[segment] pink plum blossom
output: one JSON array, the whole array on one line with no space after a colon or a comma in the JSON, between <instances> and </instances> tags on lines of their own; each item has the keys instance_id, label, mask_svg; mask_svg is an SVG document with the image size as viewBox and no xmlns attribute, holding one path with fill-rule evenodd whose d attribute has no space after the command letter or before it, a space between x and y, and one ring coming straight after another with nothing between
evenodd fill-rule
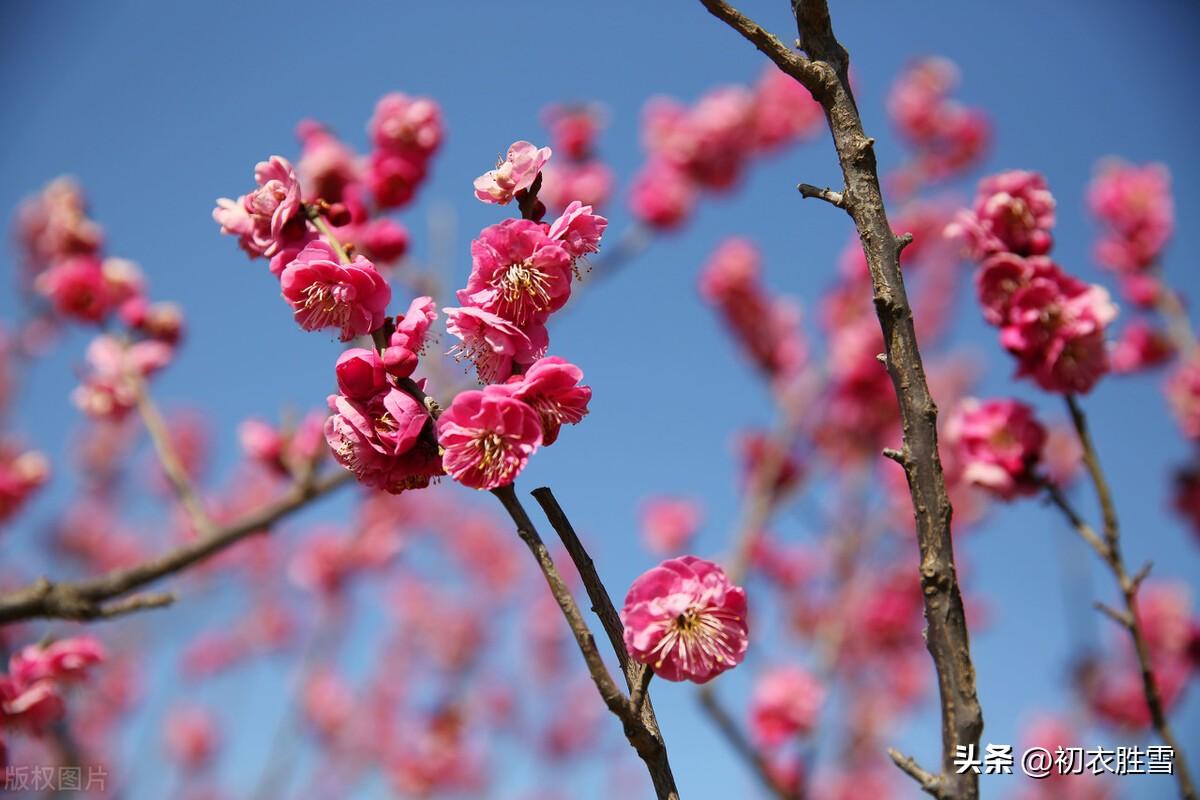
<instances>
[{"instance_id":1,"label":"pink plum blossom","mask_svg":"<svg viewBox=\"0 0 1200 800\"><path fill-rule=\"evenodd\" d=\"M513 143L509 148L505 159L498 164L496 168L476 178L474 184L476 197L483 202L502 205L509 203L517 193L529 189L552 154L551 148L545 147L539 148L524 140Z\"/></svg>"},{"instance_id":2,"label":"pink plum blossom","mask_svg":"<svg viewBox=\"0 0 1200 800\"><path fill-rule=\"evenodd\" d=\"M84 378L82 384L71 394L75 405L91 417L119 419L135 406L137 398L137 382L157 372L170 362L174 352L172 346L153 340L142 340L127 345L109 334L94 338L86 350L86 358L90 371Z\"/></svg>"},{"instance_id":3,"label":"pink plum blossom","mask_svg":"<svg viewBox=\"0 0 1200 800\"><path fill-rule=\"evenodd\" d=\"M677 229L691 213L695 205L697 194L696 185L677 167L663 160L651 160L633 179L630 198L630 208L636 218L653 228L664 230Z\"/></svg>"},{"instance_id":4,"label":"pink plum blossom","mask_svg":"<svg viewBox=\"0 0 1200 800\"><path fill-rule=\"evenodd\" d=\"M421 97L411 97L399 92L392 92L381 97L368 124L368 132L373 143L380 150L398 152L416 152L427 158L439 148L443 138L443 130L440 108L432 99Z\"/></svg>"},{"instance_id":5,"label":"pink plum blossom","mask_svg":"<svg viewBox=\"0 0 1200 800\"><path fill-rule=\"evenodd\" d=\"M624 627L624 639L631 656L654 669L658 676L671 681L689 680L701 684L742 662L748 642L747 612L745 590L732 584L719 565L693 556L684 556L666 561L637 578L631 586L620 614Z\"/></svg>"},{"instance_id":6,"label":"pink plum blossom","mask_svg":"<svg viewBox=\"0 0 1200 800\"><path fill-rule=\"evenodd\" d=\"M384 365L379 353L373 349L351 348L344 351L337 359L335 370L339 390L342 395L354 400L368 400L383 391L388 386Z\"/></svg>"},{"instance_id":7,"label":"pink plum blossom","mask_svg":"<svg viewBox=\"0 0 1200 800\"><path fill-rule=\"evenodd\" d=\"M538 197L551 209L558 210L563 209L572 202L577 201L598 209L606 204L612 195L616 180L611 168L598 160L579 163L558 163L545 165L542 171L543 181Z\"/></svg>"},{"instance_id":8,"label":"pink plum blossom","mask_svg":"<svg viewBox=\"0 0 1200 800\"><path fill-rule=\"evenodd\" d=\"M755 740L767 747L781 744L793 737L807 735L816 727L826 694L823 684L807 670L795 666L772 669L757 680L752 695L750 711L750 727Z\"/></svg>"},{"instance_id":9,"label":"pink plum blossom","mask_svg":"<svg viewBox=\"0 0 1200 800\"><path fill-rule=\"evenodd\" d=\"M643 540L650 551L662 555L668 555L684 549L697 533L702 517L702 513L698 503L692 499L667 497L653 497L643 503L641 511L641 520Z\"/></svg>"},{"instance_id":10,"label":"pink plum blossom","mask_svg":"<svg viewBox=\"0 0 1200 800\"><path fill-rule=\"evenodd\" d=\"M538 413L543 433L543 446L549 446L555 442L563 423L578 424L588 412L588 404L591 398L591 388L580 384L584 374L578 367L555 355L539 359L531 365L519 376L513 375L503 387L511 396L527 404Z\"/></svg>"},{"instance_id":11,"label":"pink plum blossom","mask_svg":"<svg viewBox=\"0 0 1200 800\"><path fill-rule=\"evenodd\" d=\"M430 418L426 409L407 393L397 388L389 388L364 401L353 400L341 395L330 395L328 402L332 413L325 423L324 432L326 440L336 460L365 485L392 493L425 486L441 472L436 453L422 435Z\"/></svg>"},{"instance_id":12,"label":"pink plum blossom","mask_svg":"<svg viewBox=\"0 0 1200 800\"><path fill-rule=\"evenodd\" d=\"M576 259L599 250L600 240L607 226L607 219L593 213L592 206L583 204L577 200L568 205L561 216L552 223L548 232L549 239L559 240L572 259Z\"/></svg>"},{"instance_id":13,"label":"pink plum blossom","mask_svg":"<svg viewBox=\"0 0 1200 800\"><path fill-rule=\"evenodd\" d=\"M306 330L339 329L341 341L348 341L358 336L370 333L382 325L391 296L390 286L370 262L358 255L348 264L340 263L338 256L331 246L323 241L315 241L307 246L284 270L280 277L282 294L295 310L296 321Z\"/></svg>"},{"instance_id":14,"label":"pink plum blossom","mask_svg":"<svg viewBox=\"0 0 1200 800\"><path fill-rule=\"evenodd\" d=\"M447 321L447 330L462 341L450 351L454 355L468 359L474 364L480 381L490 383L506 381L514 372L514 365L525 367L544 355L548 344L548 335L543 324L538 321L522 328L497 315L476 307L443 308Z\"/></svg>"},{"instance_id":15,"label":"pink plum blossom","mask_svg":"<svg viewBox=\"0 0 1200 800\"><path fill-rule=\"evenodd\" d=\"M447 473L457 481L471 488L491 490L512 483L542 443L543 435L537 412L529 405L502 392L473 390L459 393L437 421L438 439L444 449L443 464Z\"/></svg>"},{"instance_id":16,"label":"pink plum blossom","mask_svg":"<svg viewBox=\"0 0 1200 800\"><path fill-rule=\"evenodd\" d=\"M1148 268L1158 260L1174 229L1174 212L1169 170L1162 164L1133 165L1114 159L1106 159L1100 163L1088 191L1088 208L1104 227L1104 232L1095 249L1096 258L1103 265L1119 273L1137 272Z\"/></svg>"},{"instance_id":17,"label":"pink plum blossom","mask_svg":"<svg viewBox=\"0 0 1200 800\"><path fill-rule=\"evenodd\" d=\"M1166 396L1177 423L1185 435L1191 440L1200 440L1200 358L1191 358L1180 363L1169 376L1165 386Z\"/></svg>"},{"instance_id":18,"label":"pink plum blossom","mask_svg":"<svg viewBox=\"0 0 1200 800\"><path fill-rule=\"evenodd\" d=\"M962 237L973 257L982 258L997 253L1008 252L1023 256L1043 255L1050 251L1053 241L1051 231L1055 222L1055 201L1047 187L1044 177L1036 173L1024 171L1011 171L987 177L980 182L973 211L961 213L946 231L951 236Z\"/></svg>"},{"instance_id":19,"label":"pink plum blossom","mask_svg":"<svg viewBox=\"0 0 1200 800\"><path fill-rule=\"evenodd\" d=\"M545 320L548 315L563 306L570 296L572 273L571 246L587 247L588 236L597 235L596 228L603 229L595 217L580 218L575 216L576 228L572 230L572 221L564 222L556 238L549 237L543 224L523 219L510 219L482 230L471 246L472 270L465 289L458 291L459 302L496 314L519 327ZM557 238L569 239L561 242Z\"/></svg>"},{"instance_id":20,"label":"pink plum blossom","mask_svg":"<svg viewBox=\"0 0 1200 800\"><path fill-rule=\"evenodd\" d=\"M221 225L222 233L238 236L240 246L253 257L258 256L272 257L292 240L304 235L306 230L300 185L292 165L283 157L273 156L268 160L255 165L255 180L259 187L235 201L220 198L212 216Z\"/></svg>"},{"instance_id":21,"label":"pink plum blossom","mask_svg":"<svg viewBox=\"0 0 1200 800\"><path fill-rule=\"evenodd\" d=\"M50 473L50 464L46 457L40 452L19 447L16 442L9 440L0 440L0 524L16 515L33 494L48 480Z\"/></svg>"},{"instance_id":22,"label":"pink plum blossom","mask_svg":"<svg viewBox=\"0 0 1200 800\"><path fill-rule=\"evenodd\" d=\"M1039 488L1037 470L1047 435L1042 425L1037 421L1031 408L1020 401L998 399L982 401L966 397L952 412L946 424L946 441L958 448L963 465L963 477L968 482L986 489L1002 499L1009 500L1018 495L1035 493Z\"/></svg>"}]
</instances>

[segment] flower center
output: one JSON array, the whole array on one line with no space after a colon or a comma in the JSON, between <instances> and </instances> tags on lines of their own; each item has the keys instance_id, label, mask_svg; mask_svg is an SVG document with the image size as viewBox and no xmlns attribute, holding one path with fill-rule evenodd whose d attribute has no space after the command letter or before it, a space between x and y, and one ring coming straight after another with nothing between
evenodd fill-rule
<instances>
[{"instance_id":1,"label":"flower center","mask_svg":"<svg viewBox=\"0 0 1200 800\"><path fill-rule=\"evenodd\" d=\"M511 265L494 279L493 284L510 311L510 317L515 324L522 325L528 322L533 313L544 311L550 307L549 278L545 273L535 268L530 261L526 260Z\"/></svg>"},{"instance_id":2,"label":"flower center","mask_svg":"<svg viewBox=\"0 0 1200 800\"><path fill-rule=\"evenodd\" d=\"M684 672L705 668L715 662L731 666L736 664L734 642L725 629L724 620L735 620L736 615L717 607L702 607L694 605L675 617L669 624L668 630L652 651L657 657L655 669L659 669L667 658L675 656Z\"/></svg>"},{"instance_id":3,"label":"flower center","mask_svg":"<svg viewBox=\"0 0 1200 800\"><path fill-rule=\"evenodd\" d=\"M481 431L474 440L473 445L477 453L477 459L478 469L492 481L502 477L507 469L507 447L504 439L500 434L489 431Z\"/></svg>"}]
</instances>

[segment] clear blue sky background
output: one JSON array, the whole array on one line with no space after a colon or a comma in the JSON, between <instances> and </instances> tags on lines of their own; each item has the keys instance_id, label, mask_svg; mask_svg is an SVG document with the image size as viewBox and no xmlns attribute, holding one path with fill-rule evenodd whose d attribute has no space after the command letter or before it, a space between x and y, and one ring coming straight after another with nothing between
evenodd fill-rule
<instances>
[{"instance_id":1,"label":"clear blue sky background","mask_svg":"<svg viewBox=\"0 0 1200 800\"><path fill-rule=\"evenodd\" d=\"M601 100L611 113L601 148L613 167L626 179L641 159L637 135L640 106L653 93L692 99L718 83L752 81L764 64L759 54L692 2L526 3L296 3L7 2L1 10L0 210L63 172L82 179L114 253L143 264L156 296L184 301L191 330L185 354L156 387L166 407L202 407L213 415L218 468L236 457L234 426L241 417L319 405L330 388L334 343L297 330L262 265L248 263L209 219L214 198L246 190L254 162L272 153L296 156L293 127L302 116L321 118L362 148L366 120L377 97L391 89L434 96L442 105L450 135L417 204L405 213L419 255L427 253L426 223L432 210L452 209L457 218L454 270L465 278L469 237L497 214L472 199L470 183L511 140L545 138L537 116L547 101ZM706 204L686 234L659 242L617 278L598 287L553 329L555 350L581 365L596 390L592 416L537 459L522 480L529 488L548 481L592 542L614 596L650 563L636 545L636 506L649 489L702 495L710 518L697 550L718 554L738 511L729 439L740 426L767 423L769 405L694 291L696 273L717 240L730 233L748 234L763 246L770 285L812 304L828 283L850 226L821 204L800 204L795 182L836 183L837 165L826 138L755 168L736 198ZM1060 203L1057 255L1070 269L1093 280L1105 279L1087 257L1094 233L1083 211L1083 191L1096 159L1109 154L1168 163L1173 173L1180 228L1165 264L1173 282L1193 298L1200 293L1192 255L1199 250L1200 166L1194 154L1197 113L1192 102L1200 13L1188 3L880 3L834 2L835 27L854 56L867 131L877 137L884 167L899 158L881 106L889 81L907 60L922 53L948 56L963 68L963 99L987 107L996 122L996 145L986 168L1022 167L1044 171ZM1061 708L1068 655L1084 613L1063 611L1061 559L1088 561L1051 513L1032 502L999 510L961 548L971 586L991 603L991 626L973 639L988 742L1012 742L1031 708ZM1197 540L1167 513L1167 469L1187 455L1152 377L1105 381L1086 403L1116 490L1131 562L1153 557L1157 575L1197 582ZM663 685L655 696L685 798L748 797L752 781L699 717L687 687ZM77 421L68 397L85 340L71 336L52 361L36 370L17 417L28 440L58 456ZM229 721L240 749L224 766L224 785L236 790L252 780L279 707L278 679L259 669ZM1015 394L1058 414L1057 404L1009 380L1010 364L968 304L960 331L989 359L983 392ZM4 544L12 552L35 548L38 526L70 490L61 484L46 492ZM926 714L896 740L931 764L937 751L937 720ZM743 8L786 39L794 34L784 0L756 0ZM1193 692L1178 721L1183 742L1200 742L1200 703ZM1127 777L1125 797L1170 797L1169 783ZM132 798L162 797L161 771L151 766ZM204 610L180 608L170 625L200 625ZM985 781L990 796L1008 795L1016 779ZM1095 733L1083 745L1125 743L1116 733ZM630 222L618 202L611 211L614 232ZM173 676L160 670L151 691L168 692ZM1098 571L1092 585L1107 596L1109 582ZM530 786L519 774L504 785Z\"/></svg>"}]
</instances>

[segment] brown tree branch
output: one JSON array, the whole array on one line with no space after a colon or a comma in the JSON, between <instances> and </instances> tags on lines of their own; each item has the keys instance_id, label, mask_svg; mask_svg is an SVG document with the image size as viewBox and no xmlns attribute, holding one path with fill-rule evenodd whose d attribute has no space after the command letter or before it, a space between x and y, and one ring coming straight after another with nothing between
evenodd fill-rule
<instances>
[{"instance_id":1,"label":"brown tree branch","mask_svg":"<svg viewBox=\"0 0 1200 800\"><path fill-rule=\"evenodd\" d=\"M110 602L169 575L179 572L222 551L250 535L264 530L318 498L351 481L352 474L342 469L315 482L294 485L284 496L228 525L215 529L172 551L134 566L115 570L93 578L67 582L55 582L42 578L27 587L0 595L0 625L39 617L90 620L107 618L142 609L160 607L170 602L168 595L143 595Z\"/></svg>"},{"instance_id":2,"label":"brown tree branch","mask_svg":"<svg viewBox=\"0 0 1200 800\"><path fill-rule=\"evenodd\" d=\"M602 660L593 637L569 589L559 574L543 541L515 493L513 486L509 485L492 490L516 525L518 534L533 554L573 634L599 692L607 707L623 724L625 736L646 764L659 800L680 800L667 757L665 746L656 724L652 727L646 723L647 718L653 721L653 712L648 700L642 704L641 716L635 715L631 701L620 691ZM623 665L631 663L620 635L617 654ZM554 501L557 523L570 528L565 516ZM608 597L593 569L591 577L584 580L596 583L606 599ZM548 490L538 490L552 502L553 497ZM591 561L584 551L585 562L590 565ZM603 623L606 616L597 612ZM612 639L608 623L604 625ZM619 616L615 624L620 625Z\"/></svg>"},{"instance_id":3,"label":"brown tree branch","mask_svg":"<svg viewBox=\"0 0 1200 800\"><path fill-rule=\"evenodd\" d=\"M953 765L958 746L977 746L984 726L977 695L966 620L956 574L951 533L951 510L937 447L937 408L929 391L899 263L899 253L906 242L892 231L887 218L877 173L873 139L865 135L850 85L848 53L835 37L825 0L792 0L804 58L721 0L700 0L707 9L737 31L805 87L824 108L844 178L843 206L856 225L872 278L874 303L884 337L886 360L899 405L903 435L902 463L907 477L915 515L926 623L926 643L937 670L942 721L942 764L936 787L947 797L970 800L978 797L978 777L969 771L959 775Z\"/></svg>"},{"instance_id":4,"label":"brown tree branch","mask_svg":"<svg viewBox=\"0 0 1200 800\"><path fill-rule=\"evenodd\" d=\"M1185 755L1169 724L1156 679L1144 630L1137 613L1137 593L1150 568L1148 563L1131 577L1121 552L1119 524L1111 489L1099 461L1098 452L1090 433L1085 415L1074 396L1066 395L1066 403L1083 452L1083 460L1096 492L1104 523L1104 538L1101 546L1084 535L1090 529L1064 500L1052 499L1076 528L1093 547L1114 576L1122 597L1125 610L1119 611L1101 603L1096 604L1097 609L1128 631L1132 639L1142 681L1143 691L1154 728L1164 743L1173 749L1176 776L1183 800L1197 800L1197 793ZM1092 538L1098 539L1093 531Z\"/></svg>"}]
</instances>

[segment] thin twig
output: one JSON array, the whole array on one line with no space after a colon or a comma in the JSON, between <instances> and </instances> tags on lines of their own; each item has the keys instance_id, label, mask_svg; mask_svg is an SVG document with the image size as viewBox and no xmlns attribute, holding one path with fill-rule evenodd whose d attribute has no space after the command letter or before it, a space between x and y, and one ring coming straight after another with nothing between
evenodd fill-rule
<instances>
[{"instance_id":1,"label":"thin twig","mask_svg":"<svg viewBox=\"0 0 1200 800\"><path fill-rule=\"evenodd\" d=\"M161 413L150 395L145 380L139 375L130 372L128 379L134 390L138 412L149 435L162 469L197 533L206 534L212 531L212 523L206 512L176 451L167 425Z\"/></svg>"},{"instance_id":2,"label":"thin twig","mask_svg":"<svg viewBox=\"0 0 1200 800\"><path fill-rule=\"evenodd\" d=\"M696 693L702 708L737 754L752 768L761 783L767 789L779 800L797 800L798 793L791 791L779 782L761 752L752 744L739 727L733 718L720 702L712 686L703 686Z\"/></svg>"},{"instance_id":3,"label":"thin twig","mask_svg":"<svg viewBox=\"0 0 1200 800\"><path fill-rule=\"evenodd\" d=\"M323 478L304 485L294 485L284 496L228 525L219 528L161 556L127 568L117 569L96 577L77 581L55 582L43 578L26 587L0 595L0 625L39 617L87 620L110 617L113 606L106 603L167 576L181 571L222 551L250 535L266 530L277 522L303 508L318 498L351 481L353 474L340 469ZM165 597L151 595L135 604L127 600L125 606L117 605L118 614L165 605Z\"/></svg>"},{"instance_id":4,"label":"thin twig","mask_svg":"<svg viewBox=\"0 0 1200 800\"><path fill-rule=\"evenodd\" d=\"M820 199L833 205L839 208L845 209L844 193L834 191L827 187L823 188L805 183L799 183L797 188L801 195L807 199Z\"/></svg>"},{"instance_id":5,"label":"thin twig","mask_svg":"<svg viewBox=\"0 0 1200 800\"><path fill-rule=\"evenodd\" d=\"M665 746L657 728L651 729L642 721L651 710L648 702L643 705L643 717L634 716L629 699L620 690L603 662L591 633L569 589L559 574L545 545L511 485L492 490L516 525L518 534L534 556L575 638L593 680L608 709L621 720L626 737L647 766L659 800L679 800L679 794L667 759ZM624 649L623 641L618 656Z\"/></svg>"},{"instance_id":6,"label":"thin twig","mask_svg":"<svg viewBox=\"0 0 1200 800\"><path fill-rule=\"evenodd\" d=\"M1155 674L1145 633L1137 612L1137 593L1149 570L1148 564L1131 577L1121 552L1119 524L1111 489L1099 461L1098 451L1090 434L1086 417L1076 398L1068 394L1065 399L1083 454L1083 460L1094 487L1104 522L1104 550L1096 550L1115 578L1124 603L1124 611L1119 611L1098 603L1096 607L1128 631L1132 638L1141 676L1143 691L1154 729L1175 754L1175 773L1183 800L1198 800L1186 757L1169 724ZM1078 515L1061 506L1073 524Z\"/></svg>"}]
</instances>

